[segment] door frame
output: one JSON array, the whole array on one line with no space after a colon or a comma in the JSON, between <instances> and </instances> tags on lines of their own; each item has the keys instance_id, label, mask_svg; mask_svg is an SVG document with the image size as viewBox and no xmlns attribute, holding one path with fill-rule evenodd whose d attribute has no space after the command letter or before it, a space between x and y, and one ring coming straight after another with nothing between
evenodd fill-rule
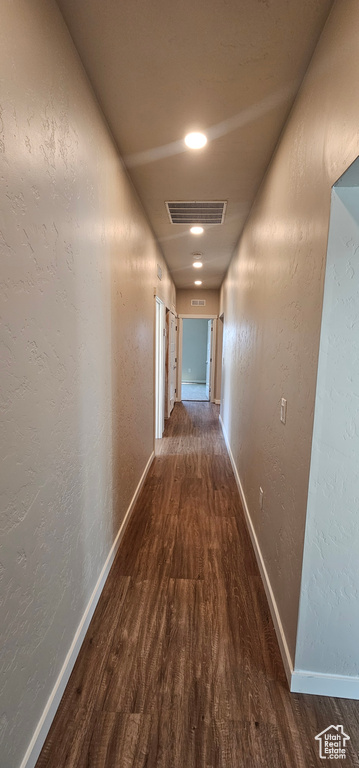
<instances>
[{"instance_id":1,"label":"door frame","mask_svg":"<svg viewBox=\"0 0 359 768\"><path fill-rule=\"evenodd\" d=\"M206 397L208 394L208 401L210 400L211 384L211 362L213 361L214 353L214 320L207 320L207 343L206 347L207 351L206 356L206 384L205 382L206 390ZM206 389L208 385L208 390Z\"/></svg>"},{"instance_id":2,"label":"door frame","mask_svg":"<svg viewBox=\"0 0 359 768\"><path fill-rule=\"evenodd\" d=\"M178 347L178 342L177 338L178 330L178 317L175 311L166 307L165 317L166 323L166 374L165 411L165 419L170 418L176 400L177 384L177 369ZM171 330L171 323L172 319L174 323L174 368L175 372L174 381L174 396L172 408L171 407L171 384L172 380L170 367L171 359L171 353L170 346L172 337Z\"/></svg>"},{"instance_id":3,"label":"door frame","mask_svg":"<svg viewBox=\"0 0 359 768\"><path fill-rule=\"evenodd\" d=\"M198 315L200 314L178 314L178 351L177 374L177 393L176 402L182 402L182 364L183 342L183 319L213 320L212 358L210 370L210 385L211 389L210 396L210 402L214 403L215 399L214 395L215 379L216 347L217 335L217 329L218 315L208 314Z\"/></svg>"},{"instance_id":4,"label":"door frame","mask_svg":"<svg viewBox=\"0 0 359 768\"><path fill-rule=\"evenodd\" d=\"M165 303L155 294L155 364L154 368L155 376L155 391L154 406L155 416L154 431L155 439L162 438L164 429L165 409L165 362L166 344Z\"/></svg>"}]
</instances>

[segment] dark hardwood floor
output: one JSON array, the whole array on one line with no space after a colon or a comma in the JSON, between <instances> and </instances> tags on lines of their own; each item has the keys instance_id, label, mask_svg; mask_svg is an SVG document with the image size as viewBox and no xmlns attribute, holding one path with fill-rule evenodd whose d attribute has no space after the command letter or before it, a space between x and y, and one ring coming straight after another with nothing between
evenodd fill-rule
<instances>
[{"instance_id":1,"label":"dark hardwood floor","mask_svg":"<svg viewBox=\"0 0 359 768\"><path fill-rule=\"evenodd\" d=\"M240 768L315 768L321 765L315 735L331 724L342 724L350 737L345 766L359 766L359 702L289 693L266 599L242 513L238 493L218 421L218 405L190 402L176 405L155 460L130 521L57 714L37 764L37 768Z\"/></svg>"}]
</instances>

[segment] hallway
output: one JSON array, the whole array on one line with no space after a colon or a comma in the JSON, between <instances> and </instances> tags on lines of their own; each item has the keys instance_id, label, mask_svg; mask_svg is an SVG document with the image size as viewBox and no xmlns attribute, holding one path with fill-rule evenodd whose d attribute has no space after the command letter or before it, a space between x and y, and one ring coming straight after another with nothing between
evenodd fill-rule
<instances>
[{"instance_id":1,"label":"hallway","mask_svg":"<svg viewBox=\"0 0 359 768\"><path fill-rule=\"evenodd\" d=\"M322 765L314 736L331 723L342 723L351 736L345 765L358 766L358 702L289 693L268 606L243 517L235 482L218 421L218 405L178 402L165 430L160 453L155 459L128 526L64 696L39 759L36 768L178 768L286 768L308 768Z\"/></svg>"}]
</instances>

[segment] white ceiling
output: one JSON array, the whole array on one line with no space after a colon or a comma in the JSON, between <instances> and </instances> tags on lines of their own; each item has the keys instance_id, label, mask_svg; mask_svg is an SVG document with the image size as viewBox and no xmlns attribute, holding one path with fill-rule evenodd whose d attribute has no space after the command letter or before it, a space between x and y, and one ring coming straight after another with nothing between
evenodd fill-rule
<instances>
[{"instance_id":1,"label":"white ceiling","mask_svg":"<svg viewBox=\"0 0 359 768\"><path fill-rule=\"evenodd\" d=\"M57 0L62 11L93 87L178 287L191 287L199 271L192 268L192 252L203 252L202 288L216 288L220 286L246 219L332 4L332 0L150 0ZM191 236L187 225L171 225L165 206L167 200L228 200L224 225L208 227L200 237ZM182 137L191 130L204 130L210 138L206 148L196 152L185 148Z\"/></svg>"}]
</instances>

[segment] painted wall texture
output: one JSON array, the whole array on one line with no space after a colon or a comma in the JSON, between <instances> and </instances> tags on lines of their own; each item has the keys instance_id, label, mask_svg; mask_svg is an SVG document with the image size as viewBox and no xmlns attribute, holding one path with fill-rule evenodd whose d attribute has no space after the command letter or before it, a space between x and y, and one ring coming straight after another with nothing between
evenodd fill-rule
<instances>
[{"instance_id":1,"label":"painted wall texture","mask_svg":"<svg viewBox=\"0 0 359 768\"><path fill-rule=\"evenodd\" d=\"M1 586L0 625L2 660L0 695L0 765L18 768L62 665L98 577L153 448L153 388L154 294L157 262L162 266L163 278L158 290L169 306L174 301L174 290L141 208L105 124L57 6L52 2L17 0L2 3L0 33L0 140L1 192L0 231L2 343L3 370L1 383L2 471L0 582Z\"/></svg>"},{"instance_id":2,"label":"painted wall texture","mask_svg":"<svg viewBox=\"0 0 359 768\"><path fill-rule=\"evenodd\" d=\"M296 661L297 669L358 677L359 621L358 601L359 593L359 330L359 160L357 160L357 186L350 188L339 186L332 191L332 199L318 371L303 569Z\"/></svg>"},{"instance_id":3,"label":"painted wall texture","mask_svg":"<svg viewBox=\"0 0 359 768\"><path fill-rule=\"evenodd\" d=\"M182 382L200 382L205 383L206 379L207 340L208 332L208 320L197 318L199 319L183 319L183 326L182 368Z\"/></svg>"},{"instance_id":4,"label":"painted wall texture","mask_svg":"<svg viewBox=\"0 0 359 768\"><path fill-rule=\"evenodd\" d=\"M323 289L332 185L359 154L359 77L358 58L359 4L354 0L335 3L317 47L306 76L228 271L222 294L225 324L222 416L271 584L292 662L295 651L308 487ZM288 399L287 425L280 422L280 397ZM259 485L264 489L264 509L259 509Z\"/></svg>"}]
</instances>

